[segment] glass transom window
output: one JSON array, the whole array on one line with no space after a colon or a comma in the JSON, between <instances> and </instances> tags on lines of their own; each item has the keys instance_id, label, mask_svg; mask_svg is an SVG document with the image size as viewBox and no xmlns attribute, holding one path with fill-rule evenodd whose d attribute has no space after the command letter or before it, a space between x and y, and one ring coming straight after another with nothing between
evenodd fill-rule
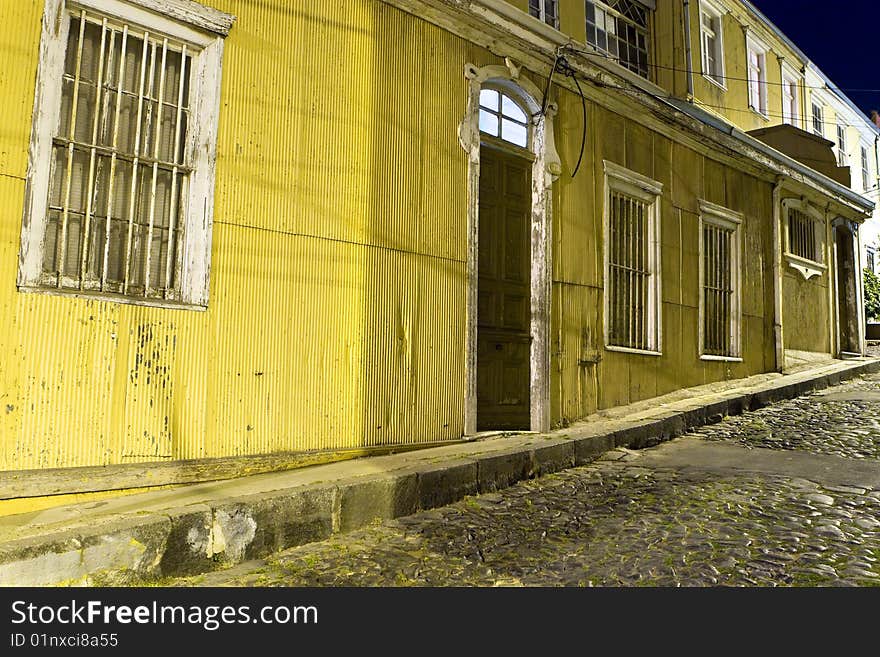
<instances>
[{"instance_id":1,"label":"glass transom window","mask_svg":"<svg viewBox=\"0 0 880 657\"><path fill-rule=\"evenodd\" d=\"M529 117L516 101L509 96L495 89L482 89L480 93L480 104L479 123L480 131L491 136L524 148L528 146L529 136Z\"/></svg>"}]
</instances>

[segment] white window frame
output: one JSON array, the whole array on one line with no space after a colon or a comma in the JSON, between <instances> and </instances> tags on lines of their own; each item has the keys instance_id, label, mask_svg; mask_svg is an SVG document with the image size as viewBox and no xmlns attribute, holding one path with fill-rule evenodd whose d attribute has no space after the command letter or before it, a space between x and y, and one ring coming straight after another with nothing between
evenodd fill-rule
<instances>
[{"instance_id":1,"label":"white window frame","mask_svg":"<svg viewBox=\"0 0 880 657\"><path fill-rule=\"evenodd\" d=\"M549 0L538 0L538 15L532 14L531 2L528 11L531 16L541 21L547 25L559 31L559 0L551 0L554 6L555 10L553 18L553 22L547 21L546 6L546 2Z\"/></svg>"},{"instance_id":2,"label":"white window frame","mask_svg":"<svg viewBox=\"0 0 880 657\"><path fill-rule=\"evenodd\" d=\"M783 210L782 214L784 242L784 256L789 265L797 271L807 280L814 276L823 274L827 268L825 261L825 218L822 212L804 199L796 198L787 198L782 201ZM801 212L813 221L813 228L815 232L815 251L820 260L807 259L791 252L791 245L789 212L794 209Z\"/></svg>"},{"instance_id":3,"label":"white window frame","mask_svg":"<svg viewBox=\"0 0 880 657\"><path fill-rule=\"evenodd\" d=\"M709 81L725 90L727 89L726 84L723 38L723 17L726 12L721 6L707 0L700 0L699 8L700 16L700 34L702 75ZM709 17L715 27L714 33L715 43L714 54L717 70L714 74L708 70L709 36L703 23L703 14Z\"/></svg>"},{"instance_id":4,"label":"white window frame","mask_svg":"<svg viewBox=\"0 0 880 657\"><path fill-rule=\"evenodd\" d=\"M860 142L860 164L863 188L863 192L867 192L872 188L871 183L869 154L869 147L864 142Z\"/></svg>"},{"instance_id":5,"label":"white window frame","mask_svg":"<svg viewBox=\"0 0 880 657\"><path fill-rule=\"evenodd\" d=\"M742 214L701 199L699 203L700 210L699 225L699 328L699 352L701 360L714 361L742 362L742 350L741 331L742 321L741 284L742 240L740 227L745 219ZM704 245L704 224L713 225L732 232L731 245L731 283L733 291L731 301L730 326L729 325L731 351L730 355L705 354L705 339L704 332L706 311L704 289L705 280Z\"/></svg>"},{"instance_id":6,"label":"white window frame","mask_svg":"<svg viewBox=\"0 0 880 657\"><path fill-rule=\"evenodd\" d=\"M837 134L836 141L838 166L843 167L849 166L849 154L847 148L846 125L837 124Z\"/></svg>"},{"instance_id":7,"label":"white window frame","mask_svg":"<svg viewBox=\"0 0 880 657\"><path fill-rule=\"evenodd\" d=\"M233 24L234 17L190 0L45 0L37 75L17 285L20 291L72 295L140 305L204 309L208 305L216 151L224 39ZM53 139L59 129L62 94L62 74L68 42L71 9L86 11L160 34L186 44L191 48L190 91L190 116L184 160L192 169L180 219L184 238L177 246L183 252L173 284L177 299L171 300L46 286L42 281L44 236L48 220L49 178Z\"/></svg>"},{"instance_id":8,"label":"white window frame","mask_svg":"<svg viewBox=\"0 0 880 657\"><path fill-rule=\"evenodd\" d=\"M605 350L653 356L662 356L662 312L661 229L660 201L663 189L663 184L612 162L604 160L604 173L603 219L604 233L603 239L604 275L604 334ZM647 252L650 277L648 288L646 311L648 349L640 349L610 344L609 340L610 332L611 297L610 292L610 256L609 249L611 232L610 225L611 216L609 199L614 191L631 196L647 204L648 236Z\"/></svg>"},{"instance_id":9,"label":"white window frame","mask_svg":"<svg viewBox=\"0 0 880 657\"><path fill-rule=\"evenodd\" d=\"M824 104L816 99L813 99L811 103L811 110L810 125L812 133L824 138ZM817 117L819 121L819 129L816 128L816 121Z\"/></svg>"},{"instance_id":10,"label":"white window frame","mask_svg":"<svg viewBox=\"0 0 880 657\"><path fill-rule=\"evenodd\" d=\"M767 73L769 47L757 38L749 31L746 36L746 65L748 84L748 101L749 107L765 119L768 119L767 92L767 84L768 80ZM752 58L753 54L757 56L759 63L759 68L757 78L753 78ZM753 85L757 85L758 107L755 107L753 100Z\"/></svg>"},{"instance_id":11,"label":"white window frame","mask_svg":"<svg viewBox=\"0 0 880 657\"><path fill-rule=\"evenodd\" d=\"M781 71L782 87L782 108L783 122L784 122L799 128L801 114L800 89L803 78L791 67L787 63L783 62ZM787 93L790 89L792 92L789 103L787 101Z\"/></svg>"}]
</instances>

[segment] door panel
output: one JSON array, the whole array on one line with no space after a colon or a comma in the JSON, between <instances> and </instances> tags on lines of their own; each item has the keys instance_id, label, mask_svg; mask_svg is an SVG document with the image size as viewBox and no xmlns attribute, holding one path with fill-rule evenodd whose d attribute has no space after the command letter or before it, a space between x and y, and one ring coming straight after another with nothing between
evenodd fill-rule
<instances>
[{"instance_id":1,"label":"door panel","mask_svg":"<svg viewBox=\"0 0 880 657\"><path fill-rule=\"evenodd\" d=\"M531 161L484 145L481 150L478 273L477 384L477 426L479 430L502 429L528 429L530 425L529 387L530 383L530 268Z\"/></svg>"}]
</instances>

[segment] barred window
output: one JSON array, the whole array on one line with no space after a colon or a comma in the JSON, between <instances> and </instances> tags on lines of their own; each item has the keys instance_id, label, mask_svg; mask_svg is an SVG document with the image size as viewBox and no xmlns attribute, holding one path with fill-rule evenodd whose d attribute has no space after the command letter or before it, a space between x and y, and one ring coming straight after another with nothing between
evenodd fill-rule
<instances>
[{"instance_id":1,"label":"barred window","mask_svg":"<svg viewBox=\"0 0 880 657\"><path fill-rule=\"evenodd\" d=\"M558 0L529 0L529 11L530 15L543 21L552 27L559 29L558 4Z\"/></svg>"},{"instance_id":2,"label":"barred window","mask_svg":"<svg viewBox=\"0 0 880 657\"><path fill-rule=\"evenodd\" d=\"M788 220L789 252L795 256L816 262L821 261L821 255L817 247L818 243L816 222L806 213L798 209L790 208L788 212Z\"/></svg>"},{"instance_id":3,"label":"barred window","mask_svg":"<svg viewBox=\"0 0 880 657\"><path fill-rule=\"evenodd\" d=\"M22 236L23 264L19 274L19 287L91 294L110 299L206 305L213 183L213 155L219 100L219 72L222 42L217 33L196 32L191 24L178 24L142 10L137 0L85 0L67 9L64 0L47 0L47 13L57 6L63 18L62 26L44 48L57 54L41 60L37 91L46 102L40 115L48 118L34 125L30 181ZM196 17L201 16L213 27L218 19L228 28L232 18L192 2L188 5ZM151 20L161 25L164 31L152 30Z\"/></svg>"},{"instance_id":4,"label":"barred window","mask_svg":"<svg viewBox=\"0 0 880 657\"><path fill-rule=\"evenodd\" d=\"M701 326L700 331L701 357L729 359L740 357L740 258L739 229L742 219L740 214L701 200L700 235Z\"/></svg>"},{"instance_id":5,"label":"barred window","mask_svg":"<svg viewBox=\"0 0 880 657\"><path fill-rule=\"evenodd\" d=\"M806 280L824 273L827 268L824 255L826 225L822 211L802 198L787 198L782 201L784 229L784 257L791 267L802 274Z\"/></svg>"},{"instance_id":6,"label":"barred window","mask_svg":"<svg viewBox=\"0 0 880 657\"><path fill-rule=\"evenodd\" d=\"M606 161L606 204L605 213L606 235L605 255L606 273L605 296L605 334L607 347L648 352L660 352L659 329L660 314L659 301L659 196L662 190L661 184Z\"/></svg>"},{"instance_id":7,"label":"barred window","mask_svg":"<svg viewBox=\"0 0 880 657\"><path fill-rule=\"evenodd\" d=\"M645 78L649 78L648 39L649 9L633 0L585 0L587 42L626 68Z\"/></svg>"}]
</instances>

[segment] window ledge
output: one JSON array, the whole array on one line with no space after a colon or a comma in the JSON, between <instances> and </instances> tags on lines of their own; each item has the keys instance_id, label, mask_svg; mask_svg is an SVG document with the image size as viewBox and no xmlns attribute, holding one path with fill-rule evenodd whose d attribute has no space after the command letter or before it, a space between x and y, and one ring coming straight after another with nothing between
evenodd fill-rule
<instances>
[{"instance_id":1,"label":"window ledge","mask_svg":"<svg viewBox=\"0 0 880 657\"><path fill-rule=\"evenodd\" d=\"M789 265L798 271L803 276L805 280L809 280L811 277L823 274L828 267L824 264L806 259L788 252L787 251L784 255Z\"/></svg>"},{"instance_id":2,"label":"window ledge","mask_svg":"<svg viewBox=\"0 0 880 657\"><path fill-rule=\"evenodd\" d=\"M762 119L766 122L769 122L770 120L769 116L760 110L749 104L750 111Z\"/></svg>"},{"instance_id":3,"label":"window ledge","mask_svg":"<svg viewBox=\"0 0 880 657\"><path fill-rule=\"evenodd\" d=\"M700 356L700 360L707 361L732 362L743 362L743 358L739 357L723 356L704 354Z\"/></svg>"},{"instance_id":4,"label":"window ledge","mask_svg":"<svg viewBox=\"0 0 880 657\"><path fill-rule=\"evenodd\" d=\"M636 355L653 356L662 356L662 352L650 350L645 350L626 347L610 345L606 345L605 348L608 351L627 353Z\"/></svg>"},{"instance_id":5,"label":"window ledge","mask_svg":"<svg viewBox=\"0 0 880 657\"><path fill-rule=\"evenodd\" d=\"M217 34L224 37L228 35L237 17L192 0L128 0L134 5L187 24L192 27ZM95 10L102 11L101 2L85 0L85 4L92 5Z\"/></svg>"},{"instance_id":6,"label":"window ledge","mask_svg":"<svg viewBox=\"0 0 880 657\"><path fill-rule=\"evenodd\" d=\"M722 90L726 92L728 89L724 84L720 82L710 75L702 72L702 77L715 86Z\"/></svg>"},{"instance_id":7,"label":"window ledge","mask_svg":"<svg viewBox=\"0 0 880 657\"><path fill-rule=\"evenodd\" d=\"M155 307L169 309L202 311L206 311L208 307L189 303L165 299L131 297L107 293L72 290L62 288L58 289L23 285L19 285L18 289L21 293L49 295L63 297L74 297L82 299L147 307Z\"/></svg>"}]
</instances>

